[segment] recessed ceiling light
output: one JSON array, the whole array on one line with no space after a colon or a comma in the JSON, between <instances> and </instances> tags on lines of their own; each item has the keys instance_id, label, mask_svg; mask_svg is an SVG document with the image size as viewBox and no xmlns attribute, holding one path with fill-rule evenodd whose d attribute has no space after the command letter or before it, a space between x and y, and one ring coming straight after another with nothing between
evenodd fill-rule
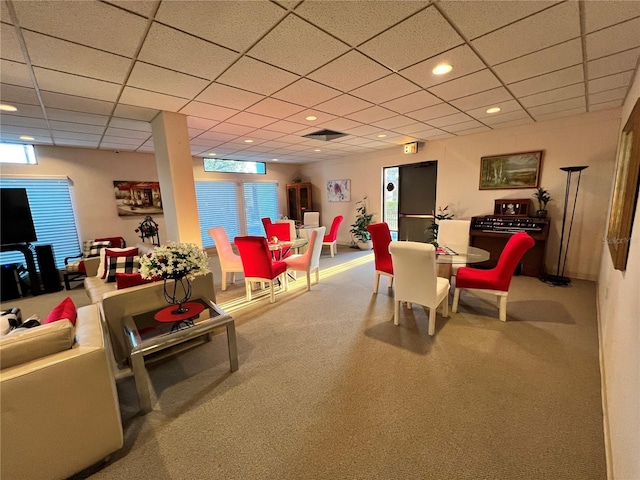
<instances>
[{"instance_id":1,"label":"recessed ceiling light","mask_svg":"<svg viewBox=\"0 0 640 480\"><path fill-rule=\"evenodd\" d=\"M388 135L384 134L380 134L376 137L380 138L384 138Z\"/></svg>"},{"instance_id":2,"label":"recessed ceiling light","mask_svg":"<svg viewBox=\"0 0 640 480\"><path fill-rule=\"evenodd\" d=\"M20 136L19 138L22 140L31 141L35 140L35 138L30 136Z\"/></svg>"},{"instance_id":3,"label":"recessed ceiling light","mask_svg":"<svg viewBox=\"0 0 640 480\"><path fill-rule=\"evenodd\" d=\"M453 68L451 65L447 64L438 64L432 71L433 74L438 75L449 73Z\"/></svg>"},{"instance_id":4,"label":"recessed ceiling light","mask_svg":"<svg viewBox=\"0 0 640 480\"><path fill-rule=\"evenodd\" d=\"M279 159L276 158L272 159L272 161L277 162L278 160Z\"/></svg>"},{"instance_id":5,"label":"recessed ceiling light","mask_svg":"<svg viewBox=\"0 0 640 480\"><path fill-rule=\"evenodd\" d=\"M254 141L250 139L248 139L243 141L246 143L253 143Z\"/></svg>"},{"instance_id":6,"label":"recessed ceiling light","mask_svg":"<svg viewBox=\"0 0 640 480\"><path fill-rule=\"evenodd\" d=\"M14 112L12 111L17 111L17 108L11 105L5 104L0 104L0 110L5 111L9 111Z\"/></svg>"},{"instance_id":7,"label":"recessed ceiling light","mask_svg":"<svg viewBox=\"0 0 640 480\"><path fill-rule=\"evenodd\" d=\"M486 113L490 114L497 113L501 111L501 108L499 107L493 107L486 110Z\"/></svg>"},{"instance_id":8,"label":"recessed ceiling light","mask_svg":"<svg viewBox=\"0 0 640 480\"><path fill-rule=\"evenodd\" d=\"M210 153L207 155L212 156L216 156L216 153Z\"/></svg>"},{"instance_id":9,"label":"recessed ceiling light","mask_svg":"<svg viewBox=\"0 0 640 480\"><path fill-rule=\"evenodd\" d=\"M317 117L315 116L307 116L305 119L308 121L313 121L317 120Z\"/></svg>"},{"instance_id":10,"label":"recessed ceiling light","mask_svg":"<svg viewBox=\"0 0 640 480\"><path fill-rule=\"evenodd\" d=\"M320 152L323 150L319 149L314 149L315 152Z\"/></svg>"}]
</instances>

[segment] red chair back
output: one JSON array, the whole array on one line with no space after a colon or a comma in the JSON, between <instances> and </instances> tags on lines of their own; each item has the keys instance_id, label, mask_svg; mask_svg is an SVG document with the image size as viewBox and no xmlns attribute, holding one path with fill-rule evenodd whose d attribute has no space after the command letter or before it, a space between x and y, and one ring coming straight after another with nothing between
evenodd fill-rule
<instances>
[{"instance_id":1,"label":"red chair back","mask_svg":"<svg viewBox=\"0 0 640 480\"><path fill-rule=\"evenodd\" d=\"M525 232L518 232L510 237L499 257L496 267L489 270L483 270L467 267L463 267L458 270L456 281L456 288L468 288L485 289L501 291L508 291L513 276L518 263L526 252L534 246L535 242L531 236Z\"/></svg>"},{"instance_id":2,"label":"red chair back","mask_svg":"<svg viewBox=\"0 0 640 480\"><path fill-rule=\"evenodd\" d=\"M261 218L265 232L266 235L268 235L268 226L273 224L270 218L268 217L263 217L265 218Z\"/></svg>"},{"instance_id":3,"label":"red chair back","mask_svg":"<svg viewBox=\"0 0 640 480\"><path fill-rule=\"evenodd\" d=\"M391 255L389 251L389 245L391 242L391 234L388 224L384 222L370 224L366 227L370 234L372 242L375 262L375 269L389 274L393 274L393 267Z\"/></svg>"},{"instance_id":4,"label":"red chair back","mask_svg":"<svg viewBox=\"0 0 640 480\"><path fill-rule=\"evenodd\" d=\"M332 242L336 240L337 238L338 230L342 222L344 217L341 215L337 215L333 220L329 234L325 235L323 241L326 242Z\"/></svg>"},{"instance_id":5,"label":"red chair back","mask_svg":"<svg viewBox=\"0 0 640 480\"><path fill-rule=\"evenodd\" d=\"M244 276L249 277L272 279L283 273L286 269L286 263L273 260L265 237L257 236L237 236L234 240L243 264Z\"/></svg>"},{"instance_id":6,"label":"red chair back","mask_svg":"<svg viewBox=\"0 0 640 480\"><path fill-rule=\"evenodd\" d=\"M265 227L267 235L267 239L271 240L270 239L275 236L278 240L285 241L291 241L291 228L289 223L273 223Z\"/></svg>"}]
</instances>

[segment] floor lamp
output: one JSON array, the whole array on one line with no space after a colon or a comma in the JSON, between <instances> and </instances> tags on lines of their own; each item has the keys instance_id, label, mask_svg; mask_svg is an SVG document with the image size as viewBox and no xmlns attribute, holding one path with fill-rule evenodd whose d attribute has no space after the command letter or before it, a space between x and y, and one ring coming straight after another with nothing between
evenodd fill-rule
<instances>
[{"instance_id":1,"label":"floor lamp","mask_svg":"<svg viewBox=\"0 0 640 480\"><path fill-rule=\"evenodd\" d=\"M563 217L558 259L556 271L556 275L547 275L544 280L552 285L563 286L571 283L570 278L564 276L565 266L575 212L582 171L589 167L585 166L571 166L559 168L567 173ZM568 225L567 240L565 245L564 241L567 222L567 213L573 172L578 174L571 216Z\"/></svg>"}]
</instances>

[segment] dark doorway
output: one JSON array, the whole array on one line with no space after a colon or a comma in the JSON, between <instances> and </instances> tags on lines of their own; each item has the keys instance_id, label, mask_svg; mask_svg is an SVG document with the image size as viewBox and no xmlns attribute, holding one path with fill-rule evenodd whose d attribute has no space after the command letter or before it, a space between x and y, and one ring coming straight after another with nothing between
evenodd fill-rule
<instances>
[{"instance_id":1,"label":"dark doorway","mask_svg":"<svg viewBox=\"0 0 640 480\"><path fill-rule=\"evenodd\" d=\"M428 242L430 235L429 227L433 224L436 201L437 167L437 160L419 163L399 166L398 179L398 239L422 242Z\"/></svg>"}]
</instances>

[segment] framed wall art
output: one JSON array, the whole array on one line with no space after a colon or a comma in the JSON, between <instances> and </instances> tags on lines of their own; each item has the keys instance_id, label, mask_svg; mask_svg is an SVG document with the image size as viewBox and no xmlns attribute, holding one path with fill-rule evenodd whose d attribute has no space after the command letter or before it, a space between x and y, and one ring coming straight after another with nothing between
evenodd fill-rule
<instances>
[{"instance_id":1,"label":"framed wall art","mask_svg":"<svg viewBox=\"0 0 640 480\"><path fill-rule=\"evenodd\" d=\"M329 202L350 202L350 179L344 179L342 180L329 180L327 183L327 196Z\"/></svg>"},{"instance_id":2,"label":"framed wall art","mask_svg":"<svg viewBox=\"0 0 640 480\"><path fill-rule=\"evenodd\" d=\"M159 182L131 181L113 181L117 207L119 216L150 215L163 213L162 202Z\"/></svg>"},{"instance_id":3,"label":"framed wall art","mask_svg":"<svg viewBox=\"0 0 640 480\"><path fill-rule=\"evenodd\" d=\"M526 152L481 157L479 190L502 189L535 188L539 186L540 169L542 159L543 151Z\"/></svg>"},{"instance_id":4,"label":"framed wall art","mask_svg":"<svg viewBox=\"0 0 640 480\"><path fill-rule=\"evenodd\" d=\"M606 240L612 257L614 268L625 272L627 263L635 210L638 201L640 176L640 98L636 103L622 131L618 149L613 197Z\"/></svg>"}]
</instances>

